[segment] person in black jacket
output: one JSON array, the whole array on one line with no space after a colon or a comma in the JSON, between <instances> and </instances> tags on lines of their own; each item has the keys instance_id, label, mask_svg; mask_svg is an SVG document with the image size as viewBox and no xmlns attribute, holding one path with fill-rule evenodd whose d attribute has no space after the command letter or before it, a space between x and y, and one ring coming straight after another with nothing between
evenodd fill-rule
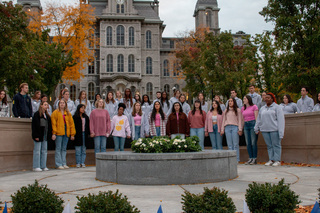
<instances>
[{"instance_id":1,"label":"person in black jacket","mask_svg":"<svg viewBox=\"0 0 320 213\"><path fill-rule=\"evenodd\" d=\"M74 142L75 146L76 160L76 167L80 169L80 166L85 167L86 151L86 147L88 143L89 139L90 132L89 125L89 117L86 115L85 110L86 106L82 104L79 104L73 118L75 125L76 133Z\"/></svg>"},{"instance_id":2,"label":"person in black jacket","mask_svg":"<svg viewBox=\"0 0 320 213\"><path fill-rule=\"evenodd\" d=\"M30 97L27 94L29 90L28 84L26 83L22 83L19 88L20 88L20 93L17 93L13 98L13 103L12 110L15 117L24 118L32 118L32 106Z\"/></svg>"},{"instance_id":3,"label":"person in black jacket","mask_svg":"<svg viewBox=\"0 0 320 213\"><path fill-rule=\"evenodd\" d=\"M46 167L47 157L47 145L48 141L52 136L52 128L50 116L47 111L49 107L49 106L48 102L41 102L39 109L34 115L32 121L32 137L34 141L33 160L33 170L37 172L46 171L50 170Z\"/></svg>"}]
</instances>

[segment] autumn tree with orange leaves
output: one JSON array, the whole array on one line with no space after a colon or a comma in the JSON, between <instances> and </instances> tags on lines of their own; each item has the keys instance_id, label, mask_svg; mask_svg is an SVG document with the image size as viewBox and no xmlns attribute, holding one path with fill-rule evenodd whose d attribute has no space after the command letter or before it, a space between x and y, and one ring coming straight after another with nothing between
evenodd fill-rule
<instances>
[{"instance_id":1,"label":"autumn tree with orange leaves","mask_svg":"<svg viewBox=\"0 0 320 213\"><path fill-rule=\"evenodd\" d=\"M62 45L66 54L71 53L73 60L68 67L64 70L62 79L66 81L79 80L83 75L81 72L85 67L87 63L94 60L94 50L88 47L95 44L98 45L99 41L95 40L94 33L95 18L94 13L94 9L91 5L82 3L82 1L74 5L67 5L59 4L56 2L49 3L41 14L34 12L29 13L31 20L28 27L35 32L40 33L44 30L51 29L52 41Z\"/></svg>"}]
</instances>

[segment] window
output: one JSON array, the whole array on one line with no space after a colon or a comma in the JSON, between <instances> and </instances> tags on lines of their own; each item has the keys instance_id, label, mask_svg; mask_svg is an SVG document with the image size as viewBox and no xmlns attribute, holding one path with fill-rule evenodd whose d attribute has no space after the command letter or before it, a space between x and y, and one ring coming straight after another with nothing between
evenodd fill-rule
<instances>
[{"instance_id":1,"label":"window","mask_svg":"<svg viewBox=\"0 0 320 213\"><path fill-rule=\"evenodd\" d=\"M149 56L146 60L146 74L152 74L152 58L150 57Z\"/></svg>"},{"instance_id":2,"label":"window","mask_svg":"<svg viewBox=\"0 0 320 213\"><path fill-rule=\"evenodd\" d=\"M93 84L92 82L88 84L88 99L91 101L95 100L94 99L95 93L95 89L94 82Z\"/></svg>"},{"instance_id":3,"label":"window","mask_svg":"<svg viewBox=\"0 0 320 213\"><path fill-rule=\"evenodd\" d=\"M207 27L212 28L212 15L211 11L207 11L206 14L206 23Z\"/></svg>"},{"instance_id":4,"label":"window","mask_svg":"<svg viewBox=\"0 0 320 213\"><path fill-rule=\"evenodd\" d=\"M117 13L124 13L124 4L117 4Z\"/></svg>"},{"instance_id":5,"label":"window","mask_svg":"<svg viewBox=\"0 0 320 213\"><path fill-rule=\"evenodd\" d=\"M146 92L150 99L151 100L153 100L153 87L152 83L148 82L150 83L147 83L146 88Z\"/></svg>"},{"instance_id":6,"label":"window","mask_svg":"<svg viewBox=\"0 0 320 213\"><path fill-rule=\"evenodd\" d=\"M76 86L74 85L73 84L70 88L70 99L74 101L76 100Z\"/></svg>"},{"instance_id":7,"label":"window","mask_svg":"<svg viewBox=\"0 0 320 213\"><path fill-rule=\"evenodd\" d=\"M164 60L163 67L163 75L165 76L169 76L169 61L168 60Z\"/></svg>"},{"instance_id":8,"label":"window","mask_svg":"<svg viewBox=\"0 0 320 213\"><path fill-rule=\"evenodd\" d=\"M89 48L94 48L95 37L94 34L94 30L90 30L89 33Z\"/></svg>"},{"instance_id":9,"label":"window","mask_svg":"<svg viewBox=\"0 0 320 213\"><path fill-rule=\"evenodd\" d=\"M174 48L174 44L175 44L174 40L170 40L170 48L173 49Z\"/></svg>"},{"instance_id":10,"label":"window","mask_svg":"<svg viewBox=\"0 0 320 213\"><path fill-rule=\"evenodd\" d=\"M176 84L173 86L177 89L175 90L180 90L180 88L178 84Z\"/></svg>"},{"instance_id":11,"label":"window","mask_svg":"<svg viewBox=\"0 0 320 213\"><path fill-rule=\"evenodd\" d=\"M59 92L67 87L63 84L60 84L59 88Z\"/></svg>"},{"instance_id":12,"label":"window","mask_svg":"<svg viewBox=\"0 0 320 213\"><path fill-rule=\"evenodd\" d=\"M88 64L88 74L94 74L95 72L95 70L94 61L89 61Z\"/></svg>"},{"instance_id":13,"label":"window","mask_svg":"<svg viewBox=\"0 0 320 213\"><path fill-rule=\"evenodd\" d=\"M128 72L135 72L135 68L134 55L130 54L132 55L129 55L128 60Z\"/></svg>"},{"instance_id":14,"label":"window","mask_svg":"<svg viewBox=\"0 0 320 213\"><path fill-rule=\"evenodd\" d=\"M151 31L147 31L146 34L146 48L151 49L152 47L151 43L152 45Z\"/></svg>"},{"instance_id":15,"label":"window","mask_svg":"<svg viewBox=\"0 0 320 213\"><path fill-rule=\"evenodd\" d=\"M165 86L164 84L164 90L167 94L167 97L170 93L170 87L167 83Z\"/></svg>"},{"instance_id":16,"label":"window","mask_svg":"<svg viewBox=\"0 0 320 213\"><path fill-rule=\"evenodd\" d=\"M131 27L129 29L129 46L134 46L134 29L135 28Z\"/></svg>"},{"instance_id":17,"label":"window","mask_svg":"<svg viewBox=\"0 0 320 213\"><path fill-rule=\"evenodd\" d=\"M124 72L124 57L121 53L119 56L118 54L118 60L117 64L118 66L118 70L116 71L120 72Z\"/></svg>"},{"instance_id":18,"label":"window","mask_svg":"<svg viewBox=\"0 0 320 213\"><path fill-rule=\"evenodd\" d=\"M109 54L107 57L106 71L109 72L113 72L113 55Z\"/></svg>"},{"instance_id":19,"label":"window","mask_svg":"<svg viewBox=\"0 0 320 213\"><path fill-rule=\"evenodd\" d=\"M124 36L125 38L124 32L125 34L124 30L124 26L120 25L117 27L117 45L119 46L123 46L124 44Z\"/></svg>"},{"instance_id":20,"label":"window","mask_svg":"<svg viewBox=\"0 0 320 213\"><path fill-rule=\"evenodd\" d=\"M179 76L179 75L181 69L179 64L177 63L179 62L175 62L174 65L173 76Z\"/></svg>"},{"instance_id":21,"label":"window","mask_svg":"<svg viewBox=\"0 0 320 213\"><path fill-rule=\"evenodd\" d=\"M106 45L112 45L112 28L110 25L108 28L107 26L106 33Z\"/></svg>"}]
</instances>

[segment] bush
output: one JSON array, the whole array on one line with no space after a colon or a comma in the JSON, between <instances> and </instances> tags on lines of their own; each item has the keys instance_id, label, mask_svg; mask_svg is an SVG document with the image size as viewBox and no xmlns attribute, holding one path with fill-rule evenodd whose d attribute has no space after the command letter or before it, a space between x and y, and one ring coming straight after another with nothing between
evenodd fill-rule
<instances>
[{"instance_id":1,"label":"bush","mask_svg":"<svg viewBox=\"0 0 320 213\"><path fill-rule=\"evenodd\" d=\"M98 195L91 194L89 193L87 197L85 196L81 197L77 196L78 201L76 207L74 207L78 210L75 212L82 213L123 213L121 212L130 213L136 213L140 212L136 207L131 205L126 196L122 197L122 193L119 193L118 190L114 193L111 191L105 192L101 192L100 191Z\"/></svg>"},{"instance_id":2,"label":"bush","mask_svg":"<svg viewBox=\"0 0 320 213\"><path fill-rule=\"evenodd\" d=\"M209 190L206 186L204 189L204 193L202 194L193 194L189 192L186 191L184 195L182 195L183 205L183 211L187 213L201 212L212 213L233 213L237 210L231 198L229 197L228 196L228 192L224 190L220 190L219 188L215 187Z\"/></svg>"},{"instance_id":3,"label":"bush","mask_svg":"<svg viewBox=\"0 0 320 213\"><path fill-rule=\"evenodd\" d=\"M156 153L189 152L196 152L201 151L201 148L199 144L199 139L197 136L189 137L185 139L181 139L179 136L173 139L171 139L166 136L162 136L164 137L142 138L132 141L131 146L131 148L134 152L139 153Z\"/></svg>"},{"instance_id":4,"label":"bush","mask_svg":"<svg viewBox=\"0 0 320 213\"><path fill-rule=\"evenodd\" d=\"M24 213L28 212L39 213L60 213L64 210L62 205L64 202L63 200L47 187L47 185L39 185L36 179L34 184L22 187L13 195L11 195L13 207L12 205L12 211L15 213Z\"/></svg>"},{"instance_id":5,"label":"bush","mask_svg":"<svg viewBox=\"0 0 320 213\"><path fill-rule=\"evenodd\" d=\"M294 208L295 209L300 202L298 199L300 197L290 190L289 185L284 184L284 178L277 184L266 183L264 184L259 184L254 182L251 184L249 184L249 188L246 190L246 194L245 196L247 204L251 212L258 213L264 213L268 212L279 213L284 213L295 212Z\"/></svg>"}]
</instances>

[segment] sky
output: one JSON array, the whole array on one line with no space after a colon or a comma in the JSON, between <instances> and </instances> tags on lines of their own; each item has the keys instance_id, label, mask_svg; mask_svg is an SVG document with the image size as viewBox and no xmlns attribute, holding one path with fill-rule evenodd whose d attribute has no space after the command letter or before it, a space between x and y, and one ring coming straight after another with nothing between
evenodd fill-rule
<instances>
[{"instance_id":1,"label":"sky","mask_svg":"<svg viewBox=\"0 0 320 213\"><path fill-rule=\"evenodd\" d=\"M219 17L219 24L222 31L231 30L233 34L239 31L244 31L245 33L253 35L262 33L265 30L272 30L274 26L270 23L266 23L263 18L259 13L263 7L267 5L268 0L218 0L218 7L220 8ZM193 16L195 7L197 0L159 0L160 4L160 17L166 26L163 37L176 37L182 34L186 31L194 30L195 24L195 20ZM43 7L46 2L53 1L59 1L65 3L73 3L79 0L41 0Z\"/></svg>"}]
</instances>

